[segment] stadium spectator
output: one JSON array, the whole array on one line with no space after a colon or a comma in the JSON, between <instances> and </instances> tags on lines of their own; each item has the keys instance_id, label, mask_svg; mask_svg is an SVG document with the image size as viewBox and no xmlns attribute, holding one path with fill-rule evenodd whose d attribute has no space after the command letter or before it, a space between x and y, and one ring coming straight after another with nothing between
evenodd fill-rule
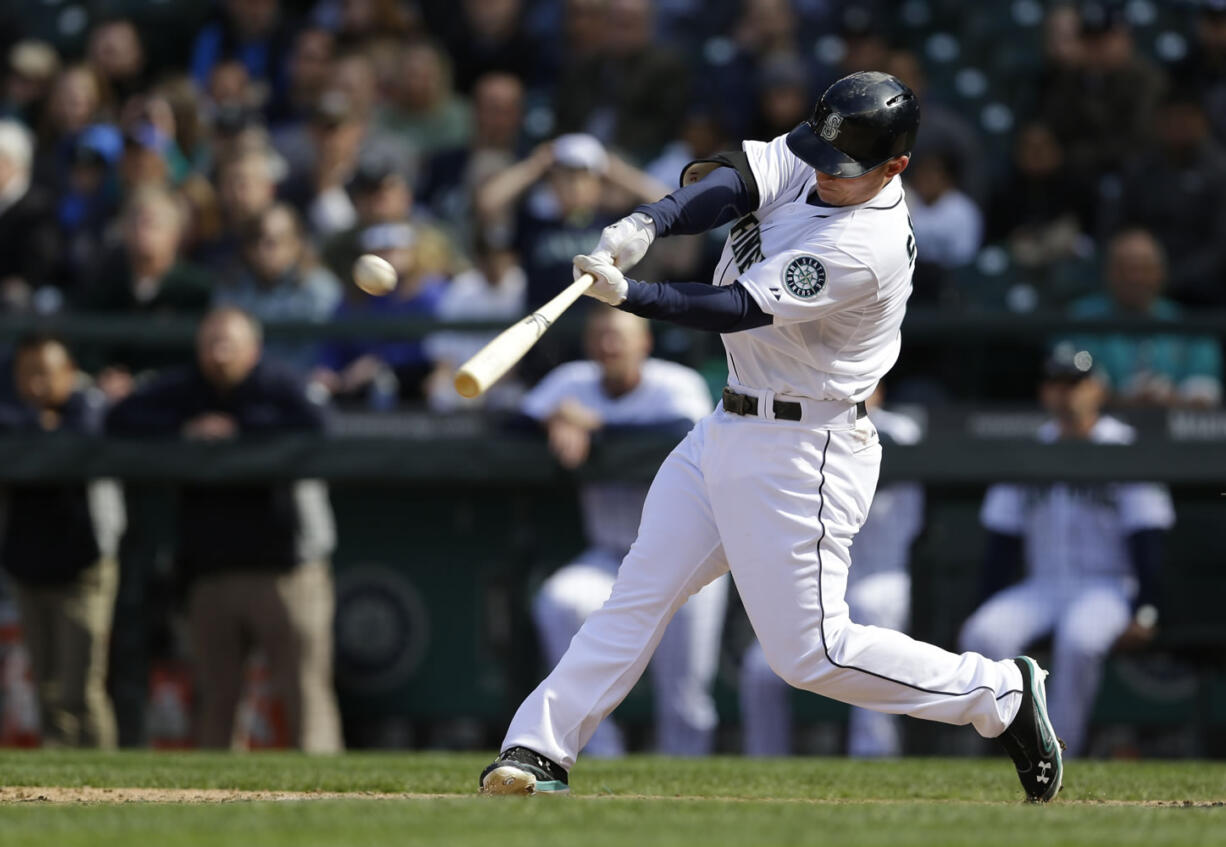
<instances>
[{"instance_id":1,"label":"stadium spectator","mask_svg":"<svg viewBox=\"0 0 1226 847\"><path fill-rule=\"evenodd\" d=\"M1079 335L1072 340L1075 346L1090 352L1114 402L1135 405L1181 406L1213 406L1221 402L1222 386L1221 349L1214 338L1179 332L1180 307L1160 295L1168 273L1164 251L1152 234L1145 230L1133 228L1121 231L1108 243L1105 273L1106 291L1073 302L1068 315L1077 318L1104 318L1142 316L1171 323L1173 331L1144 336L1120 332Z\"/></svg>"},{"instance_id":2,"label":"stadium spectator","mask_svg":"<svg viewBox=\"0 0 1226 847\"><path fill-rule=\"evenodd\" d=\"M0 117L16 118L29 127L41 126L41 110L51 86L59 71L59 58L51 44L31 39L25 39L12 44L7 52L2 87L0 91Z\"/></svg>"},{"instance_id":3,"label":"stadium spectator","mask_svg":"<svg viewBox=\"0 0 1226 847\"><path fill-rule=\"evenodd\" d=\"M759 69L754 126L747 138L768 141L779 135L789 132L798 124L810 117L813 107L813 96L811 92L812 72L799 57L788 54L780 54L764 58Z\"/></svg>"},{"instance_id":4,"label":"stadium spectator","mask_svg":"<svg viewBox=\"0 0 1226 847\"><path fill-rule=\"evenodd\" d=\"M673 137L677 117L684 114L691 102L688 66L674 50L653 40L653 0L608 0L602 48L596 53L576 56L576 61L562 72L555 94L556 127L561 133L586 132L640 162L650 161Z\"/></svg>"},{"instance_id":5,"label":"stadium spectator","mask_svg":"<svg viewBox=\"0 0 1226 847\"><path fill-rule=\"evenodd\" d=\"M188 620L200 695L199 745L208 748L230 747L246 659L251 651L260 650L267 661L273 691L283 704L292 745L309 752L337 752L342 746L338 709L332 683L332 626L334 596L328 559L334 546L334 527L326 490L319 481L295 481L218 485L182 485L177 496L177 563L188 586ZM124 437L176 437L205 442L281 434L323 432L325 425L324 409L310 401L297 375L267 362L262 358L260 325L242 310L224 307L205 315L197 334L196 362L167 370L114 407L106 418L107 433Z\"/></svg>"},{"instance_id":6,"label":"stadium spectator","mask_svg":"<svg viewBox=\"0 0 1226 847\"><path fill-rule=\"evenodd\" d=\"M910 549L923 527L924 493L921 485L914 482L894 482L879 487L856 541L848 579L847 602L858 623L905 632L910 622L911 598ZM783 756L792 754L792 731L791 688L771 670L760 644L756 640L743 655L739 683L744 754L752 756ZM857 757L900 756L902 751L901 719L895 716L860 708L851 708L847 732L847 754ZM884 389L881 385L867 401L873 422L887 451L890 444L913 445L921 440L921 429L910 417L882 408Z\"/></svg>"},{"instance_id":7,"label":"stadium spectator","mask_svg":"<svg viewBox=\"0 0 1226 847\"><path fill-rule=\"evenodd\" d=\"M1123 167L1129 155L1145 146L1151 137L1156 107L1166 82L1161 69L1137 53L1128 23L1120 4L1109 2L1086 2L1080 6L1080 34L1077 60L1066 66L1051 68L1042 96L1041 111L1043 120L1052 127L1067 150L1071 166L1079 172L1095 174L1116 173Z\"/></svg>"},{"instance_id":8,"label":"stadium spectator","mask_svg":"<svg viewBox=\"0 0 1226 847\"><path fill-rule=\"evenodd\" d=\"M417 401L422 399L431 368L422 340L367 341L355 339L324 344L319 367L314 371L313 380L342 402L363 400L374 409L394 408L401 397ZM438 307L447 286L448 279L429 268L420 260L416 229L404 221L372 225L362 230L355 246L360 253L372 253L386 259L398 273L398 287L384 296L371 296L350 283L345 289L345 296L334 315L336 319L363 316L397 316L409 318L432 318L437 316Z\"/></svg>"},{"instance_id":9,"label":"stadium spectator","mask_svg":"<svg viewBox=\"0 0 1226 847\"><path fill-rule=\"evenodd\" d=\"M373 50L381 41L402 39L420 29L418 3L409 4L395 0L320 0L315 6L311 16L322 25L334 30L338 44L346 50ZM445 8L453 14L454 4L448 1Z\"/></svg>"},{"instance_id":10,"label":"stadium spectator","mask_svg":"<svg viewBox=\"0 0 1226 847\"><path fill-rule=\"evenodd\" d=\"M133 22L125 18L113 18L96 23L89 36L86 54L87 60L117 101L122 101L133 95L145 92L150 86L146 57L140 34Z\"/></svg>"},{"instance_id":11,"label":"stadium spectator","mask_svg":"<svg viewBox=\"0 0 1226 847\"><path fill-rule=\"evenodd\" d=\"M106 116L108 106L101 83L96 74L88 65L76 64L64 68L57 76L48 94L39 125L33 179L35 183L55 191L61 186L63 174L71 160L78 134L88 126L102 121Z\"/></svg>"},{"instance_id":12,"label":"stadium spectator","mask_svg":"<svg viewBox=\"0 0 1226 847\"><path fill-rule=\"evenodd\" d=\"M598 241L601 230L616 218L605 206L607 184L629 198L622 212L641 202L651 202L663 195L666 190L645 174L608 153L594 137L576 132L539 145L530 156L496 175L479 188L474 202L483 226L498 227L512 210L516 210L514 242L528 277L528 305L534 307L544 303L572 280L571 258ZM543 189L532 190L543 180Z\"/></svg>"},{"instance_id":13,"label":"stadium spectator","mask_svg":"<svg viewBox=\"0 0 1226 847\"><path fill-rule=\"evenodd\" d=\"M113 748L116 743L115 719L106 689L108 647L118 580L117 546L124 520L122 494L113 479L79 482L39 481L5 484L4 528L0 540L0 562L11 578L38 695L43 746ZM0 404L0 433L25 436L93 435L99 431L105 403L100 393L86 386L65 344L51 336L31 335L18 341L11 366L15 396Z\"/></svg>"},{"instance_id":14,"label":"stadium spectator","mask_svg":"<svg viewBox=\"0 0 1226 847\"><path fill-rule=\"evenodd\" d=\"M1226 202L1226 152L1214 139L1197 91L1175 91L1159 109L1154 130L1158 143L1138 156L1125 173L1120 211L1124 222L1149 229L1162 244L1170 263L1168 289L1171 297L1183 303L1214 306L1226 306Z\"/></svg>"},{"instance_id":15,"label":"stadium spectator","mask_svg":"<svg viewBox=\"0 0 1226 847\"><path fill-rule=\"evenodd\" d=\"M251 147L239 151L231 157L219 163L216 178L220 217L220 226L213 238L196 245L192 253L192 260L216 272L232 273L240 260L240 233L276 202L275 156L271 150Z\"/></svg>"},{"instance_id":16,"label":"stadium spectator","mask_svg":"<svg viewBox=\"0 0 1226 847\"><path fill-rule=\"evenodd\" d=\"M275 126L304 121L322 93L328 87L333 66L334 46L334 36L329 30L318 27L305 27L295 34L288 67L288 90L284 103L270 112L269 123Z\"/></svg>"},{"instance_id":17,"label":"stadium spectator","mask_svg":"<svg viewBox=\"0 0 1226 847\"><path fill-rule=\"evenodd\" d=\"M1175 86L1200 92L1204 109L1219 143L1226 145L1226 0L1201 0L1195 38L1188 56L1174 68Z\"/></svg>"},{"instance_id":18,"label":"stadium spectator","mask_svg":"<svg viewBox=\"0 0 1226 847\"><path fill-rule=\"evenodd\" d=\"M612 438L619 432L653 430L681 435L712 408L709 391L700 374L676 364L649 358L651 342L650 328L642 318L601 306L592 310L584 336L588 360L564 364L545 377L523 400L522 411L547 432L551 452L562 466L571 470L586 463L595 438ZM702 755L712 752L717 718L711 690L717 666L729 578L724 575L696 593L675 613L651 662L656 712L656 751L674 755ZM646 484L593 482L582 485L580 496L587 550L546 579L533 601L533 615L548 665L556 664L585 619L608 599L618 568L634 540L647 491ZM606 720L598 727L585 748L588 755L615 756L624 753L624 743L614 722Z\"/></svg>"},{"instance_id":19,"label":"stadium spectator","mask_svg":"<svg viewBox=\"0 0 1226 847\"><path fill-rule=\"evenodd\" d=\"M1015 139L1012 164L1007 176L994 194L987 221L989 241L1006 241L1014 262L1025 268L1045 269L1064 261L1089 254L1093 246L1087 233L1093 230L1094 212L1094 186L1085 182L1086 176L1069 167L1064 148L1048 126L1033 121L1022 127Z\"/></svg>"},{"instance_id":20,"label":"stadium spectator","mask_svg":"<svg viewBox=\"0 0 1226 847\"><path fill-rule=\"evenodd\" d=\"M47 281L59 287L57 300L73 300L95 272L106 250L106 239L119 207L119 186L117 176L117 164L122 154L123 142L120 130L106 123L88 127L78 135L76 150L55 210L59 230L58 249L54 258L55 270ZM36 244L36 239L30 239L27 244Z\"/></svg>"},{"instance_id":21,"label":"stadium spectator","mask_svg":"<svg viewBox=\"0 0 1226 847\"><path fill-rule=\"evenodd\" d=\"M915 300L944 301L950 294L950 272L973 262L981 243L984 225L982 214L977 206L958 186L957 165L951 154L932 152L922 156L916 154L907 173L906 192L918 255L913 282Z\"/></svg>"},{"instance_id":22,"label":"stadium spectator","mask_svg":"<svg viewBox=\"0 0 1226 847\"><path fill-rule=\"evenodd\" d=\"M448 4L447 14L440 16L437 32L445 44L455 71L455 87L460 92L469 96L477 79L490 72L508 73L525 82L537 79L537 58L542 50L522 27L524 7L522 0L461 0L459 15L455 14L455 4Z\"/></svg>"},{"instance_id":23,"label":"stadium spectator","mask_svg":"<svg viewBox=\"0 0 1226 847\"><path fill-rule=\"evenodd\" d=\"M992 657L1017 656L1037 639L1052 635L1048 707L1071 756L1085 755L1088 725L1106 655L1122 636L1133 645L1145 643L1154 636L1163 537L1176 518L1166 486L1150 483L1073 484L1060 482L1042 485L997 484L988 489L979 518L989 533L983 568L983 605L963 624L958 648ZM1093 372L1095 362L1086 351L1069 346L1056 352L1046 365L1040 400L1052 418L1038 431L1043 443L1065 441L1128 445L1135 439L1135 430L1115 418L1099 413L1107 392Z\"/></svg>"},{"instance_id":24,"label":"stadium spectator","mask_svg":"<svg viewBox=\"0 0 1226 847\"><path fill-rule=\"evenodd\" d=\"M342 297L341 284L330 271L316 263L305 240L301 219L291 206L279 202L260 213L246 224L242 239L243 265L233 279L215 289L214 304L235 306L265 324L288 321L307 321L324 322L331 318ZM269 342L265 347L268 354L303 370L313 365L317 356L315 344L308 342Z\"/></svg>"},{"instance_id":25,"label":"stadium spectator","mask_svg":"<svg viewBox=\"0 0 1226 847\"><path fill-rule=\"evenodd\" d=\"M388 103L377 115L377 123L401 143L424 155L465 143L472 129L470 109L466 101L455 93L453 86L451 61L433 41L417 40L404 45L399 55L399 72Z\"/></svg>"},{"instance_id":26,"label":"stadium spectator","mask_svg":"<svg viewBox=\"0 0 1226 847\"><path fill-rule=\"evenodd\" d=\"M511 166L518 159L523 113L524 91L522 82L514 76L501 72L492 72L477 79L472 88L474 131L468 144L439 151L429 158L425 165L417 194L418 199L441 225L447 227L456 244L470 245L473 213L473 197L477 187L498 172Z\"/></svg>"},{"instance_id":27,"label":"stadium spectator","mask_svg":"<svg viewBox=\"0 0 1226 847\"><path fill-rule=\"evenodd\" d=\"M224 0L216 19L201 29L195 38L189 63L192 76L201 88L208 87L213 70L224 61L238 61L250 79L259 83L260 88L257 105L273 113L284 110L289 90L288 76L290 55L293 49L293 29L278 0Z\"/></svg>"},{"instance_id":28,"label":"stadium spectator","mask_svg":"<svg viewBox=\"0 0 1226 847\"><path fill-rule=\"evenodd\" d=\"M19 311L31 307L34 289L51 282L60 246L55 218L54 197L48 191L32 182L33 139L29 131L14 119L0 120L0 309Z\"/></svg>"}]
</instances>

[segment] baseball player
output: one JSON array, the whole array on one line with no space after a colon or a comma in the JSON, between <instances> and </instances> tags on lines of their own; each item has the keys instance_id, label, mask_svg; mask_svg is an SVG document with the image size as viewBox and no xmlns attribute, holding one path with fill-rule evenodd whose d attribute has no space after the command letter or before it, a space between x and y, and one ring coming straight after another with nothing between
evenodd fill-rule
<instances>
[{"instance_id":1,"label":"baseball player","mask_svg":"<svg viewBox=\"0 0 1226 847\"><path fill-rule=\"evenodd\" d=\"M681 189L607 227L592 255L576 256L575 269L596 279L587 293L628 312L722 333L730 371L721 402L664 461L649 491L637 539L621 565L610 599L588 618L555 668L519 708L508 730L501 755L480 776L483 791L502 794L568 791L568 772L590 735L641 675L671 616L693 592L730 570L751 623L773 671L794 686L875 710L973 726L984 737L1000 737L1031 800L1050 801L1062 783L1062 758L1047 711L1043 672L1030 657L995 661L974 653L956 655L892 631L851 622L844 598L852 540L869 512L882 450L863 402L896 360L916 251L900 180L918 131L919 105L913 92L890 74L862 71L837 80L822 94L810 119L769 142L744 141L741 150L686 167ZM623 276L659 236L699 232L733 221L713 283L642 283Z\"/></svg>"},{"instance_id":2,"label":"baseball player","mask_svg":"<svg viewBox=\"0 0 1226 847\"><path fill-rule=\"evenodd\" d=\"M564 364L549 373L523 400L522 410L546 429L553 452L564 466L574 467L585 461L593 435L642 427L665 428L681 425L687 431L713 408L707 384L698 373L679 364L648 358L652 339L647 321L627 312L601 307L588 320L585 339L589 360ZM635 539L648 487L639 483L589 482L580 489L581 505L588 548L573 562L558 570L544 583L533 604L533 614L550 667L558 663L584 620L609 598L619 566ZM717 669L719 645L727 599L728 578L716 579L690 598L669 624L651 663L656 707L656 749L674 755L701 755L711 752L717 715L710 691ZM625 752L621 734L613 721L603 721L583 748L590 755L617 756Z\"/></svg>"},{"instance_id":3,"label":"baseball player","mask_svg":"<svg viewBox=\"0 0 1226 847\"><path fill-rule=\"evenodd\" d=\"M922 486L915 482L897 482L877 488L865 522L856 536L845 596L850 610L860 624L904 631L909 625L911 584L909 569L910 548L923 526L924 495ZM772 671L760 644L755 641L744 653L739 680L739 689L744 753L753 756L781 756L791 754L792 717L788 687ZM847 750L852 757L899 756L902 751L900 720L895 715L854 707L848 717ZM908 416L881 408L882 386L866 402L882 443L912 445L920 440L920 426Z\"/></svg>"},{"instance_id":4,"label":"baseball player","mask_svg":"<svg viewBox=\"0 0 1226 847\"><path fill-rule=\"evenodd\" d=\"M1074 484L1058 483L1047 485L997 484L988 490L980 516L989 536L985 565L984 604L966 621L960 636L961 647L991 656L1009 655L1037 639L1052 633L1052 694L1049 708L1054 721L1061 726L1070 756L1083 754L1087 724L1098 689L1103 659L1121 636L1138 644L1151 639L1157 619L1156 584L1164 534L1175 523L1173 506L1167 488L1156 483ZM1040 395L1052 418L1038 431L1041 441L1072 440L1120 444L1132 442L1135 431L1117 419L1099 413L1107 388L1092 371L1093 360L1087 351L1058 351L1047 363ZM1006 587L1025 559L1025 578Z\"/></svg>"}]
</instances>

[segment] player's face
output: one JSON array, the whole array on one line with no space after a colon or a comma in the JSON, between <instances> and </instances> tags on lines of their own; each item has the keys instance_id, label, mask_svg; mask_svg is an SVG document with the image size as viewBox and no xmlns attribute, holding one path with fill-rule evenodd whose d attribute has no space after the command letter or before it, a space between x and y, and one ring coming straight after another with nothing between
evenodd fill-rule
<instances>
[{"instance_id":1,"label":"player's face","mask_svg":"<svg viewBox=\"0 0 1226 847\"><path fill-rule=\"evenodd\" d=\"M1081 424L1095 420L1105 398L1105 392L1102 384L1096 378L1084 378L1076 381L1064 380L1048 380L1043 384L1041 392L1043 404L1052 415L1067 429L1082 429Z\"/></svg>"},{"instance_id":2,"label":"player's face","mask_svg":"<svg viewBox=\"0 0 1226 847\"><path fill-rule=\"evenodd\" d=\"M817 193L822 202L835 206L857 205L872 199L896 175L904 171L909 162L909 156L901 156L890 160L878 167L858 177L846 178L836 177L817 171Z\"/></svg>"}]
</instances>

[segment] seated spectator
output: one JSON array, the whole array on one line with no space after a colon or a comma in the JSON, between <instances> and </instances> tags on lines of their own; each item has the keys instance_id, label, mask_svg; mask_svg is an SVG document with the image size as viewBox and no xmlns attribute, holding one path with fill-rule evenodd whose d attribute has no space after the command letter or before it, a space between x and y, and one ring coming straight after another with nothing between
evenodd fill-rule
<instances>
[{"instance_id":1,"label":"seated spectator","mask_svg":"<svg viewBox=\"0 0 1226 847\"><path fill-rule=\"evenodd\" d=\"M1040 106L1042 118L1057 134L1068 153L1071 167L1078 172L1097 175L1118 172L1132 153L1146 146L1154 125L1155 110L1165 82L1161 69L1137 52L1122 5L1110 2L1085 2L1080 5L1080 29L1077 60L1053 69L1046 79Z\"/></svg>"},{"instance_id":2,"label":"seated spectator","mask_svg":"<svg viewBox=\"0 0 1226 847\"><path fill-rule=\"evenodd\" d=\"M438 22L445 28L440 31L456 74L456 89L466 95L471 94L476 80L487 73L496 72L511 74L521 80L533 80L536 75L538 58L542 50L525 31L522 25L525 4L520 0L462 0L458 15L453 4L448 4L448 13Z\"/></svg>"},{"instance_id":3,"label":"seated spectator","mask_svg":"<svg viewBox=\"0 0 1226 847\"><path fill-rule=\"evenodd\" d=\"M363 400L376 409L393 408L401 398L420 401L431 367L422 340L363 341L355 339L328 343L324 347L313 380L339 401ZM334 314L336 320L360 316L371 316L432 318L437 316L439 304L447 287L447 278L423 268L419 262L415 230L409 223L376 224L363 230L358 245L360 253L372 253L386 259L397 272L399 283L392 292L381 296L368 295L351 283L346 286L346 296Z\"/></svg>"},{"instance_id":4,"label":"seated spectator","mask_svg":"<svg viewBox=\"0 0 1226 847\"><path fill-rule=\"evenodd\" d=\"M751 132L746 138L767 141L791 131L796 125L808 119L812 114L814 99L812 92L812 72L799 57L787 54L768 57L762 62L759 70L754 123Z\"/></svg>"},{"instance_id":5,"label":"seated spectator","mask_svg":"<svg viewBox=\"0 0 1226 847\"><path fill-rule=\"evenodd\" d=\"M567 362L549 374L523 401L522 410L548 434L550 450L562 466L571 470L586 463L594 437L619 431L653 429L683 433L712 409L709 391L701 375L681 365L649 358L651 337L647 321L625 312L597 306L590 315L584 339L590 361ZM698 591L675 613L651 661L656 707L656 751L673 755L703 755L712 752L717 716L711 694L717 664L729 579L725 574ZM647 492L647 484L585 483L579 491L588 548L546 580L534 600L532 609L547 664L557 663L586 618L608 599L619 567L634 540ZM606 719L595 731L584 750L590 755L617 756L625 752L618 726Z\"/></svg>"},{"instance_id":6,"label":"seated spectator","mask_svg":"<svg viewBox=\"0 0 1226 847\"><path fill-rule=\"evenodd\" d=\"M60 247L55 218L54 199L48 192L32 183L33 137L21 124L13 120L0 120L0 306L6 310L20 311L32 307L34 289L51 282Z\"/></svg>"},{"instance_id":7,"label":"seated spectator","mask_svg":"<svg viewBox=\"0 0 1226 847\"><path fill-rule=\"evenodd\" d=\"M382 157L373 157L361 161L346 188L355 213L355 223L326 241L323 246L322 253L325 263L340 278L347 278L357 257L368 250L363 247L369 229L390 224L408 224L412 227L415 271L430 274L451 274L460 263L451 242L441 230L416 214L413 195L408 183L392 161Z\"/></svg>"},{"instance_id":8,"label":"seated spectator","mask_svg":"<svg viewBox=\"0 0 1226 847\"><path fill-rule=\"evenodd\" d=\"M1149 229L1162 244L1170 262L1168 289L1172 298L1184 303L1214 306L1226 306L1226 184L1226 152L1213 138L1208 120L1195 90L1173 92L1159 109L1154 127L1157 143L1137 157L1125 173L1120 214L1125 222Z\"/></svg>"},{"instance_id":9,"label":"seated spectator","mask_svg":"<svg viewBox=\"0 0 1226 847\"><path fill-rule=\"evenodd\" d=\"M288 59L293 48L293 30L278 0L223 0L216 20L199 30L193 45L189 65L197 85L206 89L213 69L220 63L229 60L239 61L251 79L260 82L262 89L259 106L271 113L283 110L288 96Z\"/></svg>"},{"instance_id":10,"label":"seated spectator","mask_svg":"<svg viewBox=\"0 0 1226 847\"><path fill-rule=\"evenodd\" d=\"M918 255L913 283L915 301L943 300L947 295L948 273L973 261L981 245L983 230L983 216L977 205L958 188L956 164L950 154L934 153L916 157L907 173L906 194Z\"/></svg>"},{"instance_id":11,"label":"seated spectator","mask_svg":"<svg viewBox=\"0 0 1226 847\"><path fill-rule=\"evenodd\" d=\"M135 94L144 92L149 86L148 71L145 52L139 32L131 20L124 18L113 18L98 22L90 32L87 47L87 60L116 99L122 101Z\"/></svg>"},{"instance_id":12,"label":"seated spectator","mask_svg":"<svg viewBox=\"0 0 1226 847\"><path fill-rule=\"evenodd\" d=\"M911 617L911 578L909 566L912 545L923 528L924 491L917 482L895 482L879 486L853 548L846 597L852 618L858 624L905 632ZM784 756L792 754L791 688L771 670L760 644L756 640L743 656L739 684L744 754L752 756ZM854 757L900 756L903 752L901 719L894 715L853 707L850 712L847 731L847 754ZM890 444L914 445L922 438L920 428L910 417L881 408L885 390L881 385L867 401L873 423L887 452Z\"/></svg>"},{"instance_id":13,"label":"seated spectator","mask_svg":"<svg viewBox=\"0 0 1226 847\"><path fill-rule=\"evenodd\" d=\"M1117 234L1108 245L1106 263L1106 291L1074 302L1067 313L1074 318L1146 317L1172 323L1172 332L1142 336L1132 333L1090 334L1075 337L1074 346L1089 351L1107 384L1113 402L1134 405L1185 406L1211 406L1220 403L1222 390L1221 350L1215 338L1178 332L1177 322L1181 313L1178 305L1160 296L1166 277L1166 256L1151 232L1141 229L1126 229Z\"/></svg>"},{"instance_id":14,"label":"seated spectator","mask_svg":"<svg viewBox=\"0 0 1226 847\"><path fill-rule=\"evenodd\" d=\"M466 143L471 132L471 115L467 102L454 91L449 59L435 43L417 39L406 44L400 49L399 72L389 103L376 115L379 126L396 137L400 143L425 155Z\"/></svg>"},{"instance_id":15,"label":"seated spectator","mask_svg":"<svg viewBox=\"0 0 1226 847\"><path fill-rule=\"evenodd\" d=\"M81 482L36 482L7 484L4 528L0 537L0 562L11 577L38 695L42 737L45 747L115 747L116 739L115 719L106 690L108 647L118 580L117 546L124 519L122 495L113 480ZM29 336L18 341L12 365L15 396L0 405L0 431L12 435L54 437L59 434L92 435L99 431L104 404L101 393L82 386L82 377L63 343L49 336Z\"/></svg>"},{"instance_id":16,"label":"seated spectator","mask_svg":"<svg viewBox=\"0 0 1226 847\"><path fill-rule=\"evenodd\" d=\"M7 51L2 84L0 88L0 117L13 118L20 121L30 128L41 125L41 111L51 86L59 70L59 57L51 45L34 39L25 39L12 44Z\"/></svg>"},{"instance_id":17,"label":"seated spectator","mask_svg":"<svg viewBox=\"0 0 1226 847\"><path fill-rule=\"evenodd\" d=\"M456 275L443 293L437 308L437 317L444 321L488 320L509 324L525 314L526 276L513 251L493 244L481 236L476 243L474 267ZM503 378L475 401L467 401L454 390L454 375L457 368L488 343L498 332L433 332L426 340L426 353L435 367L426 388L430 407L439 412L478 402L490 408L507 408L517 403L523 387L514 376Z\"/></svg>"},{"instance_id":18,"label":"seated spectator","mask_svg":"<svg viewBox=\"0 0 1226 847\"><path fill-rule=\"evenodd\" d=\"M1226 3L1221 0L1207 0L1201 3L1195 33L1195 38L1186 57L1174 68L1175 88L1188 88L1200 92L1205 114L1209 119L1218 143L1226 145Z\"/></svg>"},{"instance_id":19,"label":"seated spectator","mask_svg":"<svg viewBox=\"0 0 1226 847\"><path fill-rule=\"evenodd\" d=\"M93 278L81 293L77 304L81 311L117 315L135 314L195 316L205 312L212 296L211 281L204 271L180 259L179 250L184 224L183 213L174 195L162 187L144 187L135 192L125 204L121 221L122 243L104 257ZM99 385L113 397L122 396L130 386L130 375L174 361L178 358L168 351L119 344L101 355L108 368L99 377Z\"/></svg>"},{"instance_id":20,"label":"seated spectator","mask_svg":"<svg viewBox=\"0 0 1226 847\"><path fill-rule=\"evenodd\" d=\"M32 179L34 183L51 191L61 187L64 172L75 150L77 135L87 127L105 120L109 117L109 104L97 74L87 64L76 64L63 68L55 79L43 108L42 119L37 131L38 139Z\"/></svg>"},{"instance_id":21,"label":"seated spectator","mask_svg":"<svg viewBox=\"0 0 1226 847\"><path fill-rule=\"evenodd\" d=\"M240 235L275 202L277 189L272 150L253 148L239 150L235 155L219 162L217 176L217 189L222 226L214 237L198 245L193 252L193 260L215 272L232 273L240 261Z\"/></svg>"},{"instance_id":22,"label":"seated spectator","mask_svg":"<svg viewBox=\"0 0 1226 847\"><path fill-rule=\"evenodd\" d=\"M1013 261L1023 267L1041 269L1072 258L1085 256L1093 249L1087 233L1093 228L1094 188L1068 166L1064 149L1049 127L1037 122L1024 125L1017 135L1009 177L994 194L988 221L988 238L993 241L1006 241Z\"/></svg>"},{"instance_id":23,"label":"seated spectator","mask_svg":"<svg viewBox=\"0 0 1226 847\"><path fill-rule=\"evenodd\" d=\"M1152 639L1157 618L1157 573L1161 560L1163 538L1176 519L1167 488L1154 483L1056 484L1043 485L997 484L988 489L980 515L989 537L984 562L983 604L963 625L958 648L996 658L1018 655L1036 640L1052 635L1048 707L1052 722L1067 745L1066 756L1085 755L1088 724L1098 690L1104 658L1120 638L1137 645ZM1092 356L1071 346L1049 359L1040 391L1043 404L1052 417L1038 433L1042 442L1077 441L1101 444L1129 444L1136 438L1134 430L1117 419L1099 413L1107 392L1094 374ZM1022 581L1012 584L1025 564Z\"/></svg>"},{"instance_id":24,"label":"seated spectator","mask_svg":"<svg viewBox=\"0 0 1226 847\"><path fill-rule=\"evenodd\" d=\"M653 39L653 0L608 0L602 50L578 57L562 74L555 93L556 127L562 133L585 132L643 162L655 157L674 136L677 118L685 113L691 101L688 67L679 54Z\"/></svg>"},{"instance_id":25,"label":"seated spectator","mask_svg":"<svg viewBox=\"0 0 1226 847\"><path fill-rule=\"evenodd\" d=\"M564 135L538 146L532 155L488 180L477 192L475 203L479 217L486 227L495 227L517 208L514 241L528 277L528 305L535 308L548 300L572 281L571 258L596 244L602 229L617 217L605 207L606 187L618 189L631 200L620 211L628 212L634 205L659 199L667 190L643 173L610 155L594 137L582 134ZM530 191L543 181L541 190Z\"/></svg>"},{"instance_id":26,"label":"seated spectator","mask_svg":"<svg viewBox=\"0 0 1226 847\"><path fill-rule=\"evenodd\" d=\"M473 197L477 187L498 172L511 166L518 158L523 112L524 89L520 80L506 73L494 72L478 78L472 89L474 128L469 144L439 151L426 161L416 197L441 225L447 227L456 243L468 245L472 239Z\"/></svg>"},{"instance_id":27,"label":"seated spectator","mask_svg":"<svg viewBox=\"0 0 1226 847\"><path fill-rule=\"evenodd\" d=\"M118 128L107 124L98 124L87 128L78 135L76 152L68 171L65 186L59 194L56 215L59 228L60 248L56 256L54 273L49 281L59 286L60 299L74 300L93 276L106 250L106 240L119 206L119 186L116 166L122 153L123 141Z\"/></svg>"},{"instance_id":28,"label":"seated spectator","mask_svg":"<svg viewBox=\"0 0 1226 847\"><path fill-rule=\"evenodd\" d=\"M270 110L269 119L270 124L277 126L304 120L328 85L334 50L334 35L326 29L318 27L304 27L294 35L292 51L288 60L287 77L287 92L285 100Z\"/></svg>"},{"instance_id":29,"label":"seated spectator","mask_svg":"<svg viewBox=\"0 0 1226 847\"><path fill-rule=\"evenodd\" d=\"M187 584L188 621L200 695L199 745L206 748L229 748L247 659L252 650L260 650L266 658L274 695L283 703L292 745L309 752L338 752L342 746L338 708L332 681L332 626L334 595L328 560L334 545L334 527L326 490L317 480L220 485L182 485L177 496L177 564ZM107 433L124 437L181 437L196 441L223 441L241 437L323 432L326 423L323 409L310 401L297 375L262 360L260 325L243 311L225 306L208 314L199 325L195 363L166 370L112 409L106 420Z\"/></svg>"},{"instance_id":30,"label":"seated spectator","mask_svg":"<svg viewBox=\"0 0 1226 847\"><path fill-rule=\"evenodd\" d=\"M301 220L291 206L279 202L259 214L247 224L242 243L243 265L233 280L215 289L214 304L239 308L265 324L288 321L307 321L324 322L330 319L342 296L341 284L330 271L316 263L305 240ZM271 342L266 345L266 353L304 370L313 364L317 355L314 343Z\"/></svg>"}]
</instances>

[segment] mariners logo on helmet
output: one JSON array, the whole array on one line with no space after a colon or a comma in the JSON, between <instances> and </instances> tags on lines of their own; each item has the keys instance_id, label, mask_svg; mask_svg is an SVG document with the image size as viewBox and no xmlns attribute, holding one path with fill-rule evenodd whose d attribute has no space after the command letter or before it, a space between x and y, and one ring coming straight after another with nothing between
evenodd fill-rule
<instances>
[{"instance_id":1,"label":"mariners logo on helmet","mask_svg":"<svg viewBox=\"0 0 1226 847\"><path fill-rule=\"evenodd\" d=\"M816 297L824 288L827 278L825 269L821 262L814 257L805 255L798 257L787 264L783 272L783 281L788 291L798 298L809 299Z\"/></svg>"},{"instance_id":2,"label":"mariners logo on helmet","mask_svg":"<svg viewBox=\"0 0 1226 847\"><path fill-rule=\"evenodd\" d=\"M833 141L836 137L843 120L843 116L836 113L832 113L827 116L819 136L826 141Z\"/></svg>"}]
</instances>

